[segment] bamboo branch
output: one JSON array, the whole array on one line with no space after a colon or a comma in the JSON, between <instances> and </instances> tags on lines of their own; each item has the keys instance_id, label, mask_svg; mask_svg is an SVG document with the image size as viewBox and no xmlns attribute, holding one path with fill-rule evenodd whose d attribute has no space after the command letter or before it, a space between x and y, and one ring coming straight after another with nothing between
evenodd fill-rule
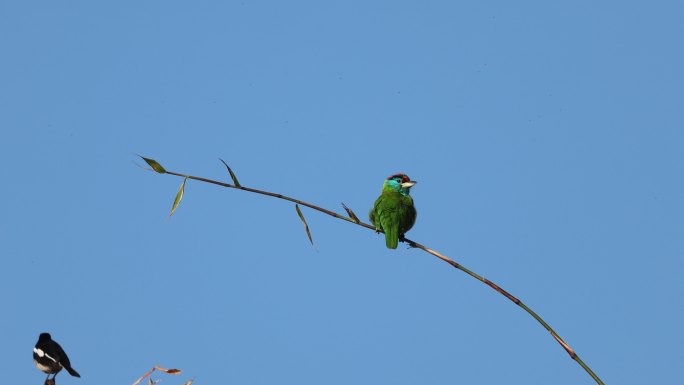
<instances>
[{"instance_id":1,"label":"bamboo branch","mask_svg":"<svg viewBox=\"0 0 684 385\"><path fill-rule=\"evenodd\" d=\"M520 300L493 282L479 275L460 264L438 252L410 239L403 237L399 241L406 242L410 247L420 249L436 257L449 264L453 267L462 271L481 282L487 285L511 301L524 310L541 324L553 337L569 355L576 362L592 377L597 384L604 385L603 381L597 376L589 366L585 364L571 347L535 312L527 306ZM331 216L371 230L376 231L375 226L362 222L343 204L344 209L350 214L350 218L307 202L280 194L242 186L237 180L235 175L225 162L221 160L228 170L232 179L237 184L230 184L209 179L165 170L156 161L142 157L157 173L167 174L212 184L228 188L236 189L272 197L292 202L302 206L305 206Z\"/></svg>"}]
</instances>

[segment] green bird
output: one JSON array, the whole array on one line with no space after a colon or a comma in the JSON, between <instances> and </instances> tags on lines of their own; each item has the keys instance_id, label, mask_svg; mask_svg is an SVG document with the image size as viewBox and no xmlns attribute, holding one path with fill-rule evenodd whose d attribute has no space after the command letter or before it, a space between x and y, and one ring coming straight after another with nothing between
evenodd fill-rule
<instances>
[{"instance_id":1,"label":"green bird","mask_svg":"<svg viewBox=\"0 0 684 385\"><path fill-rule=\"evenodd\" d=\"M417 183L404 174L396 174L389 177L384 181L381 194L375 202L374 207L370 210L369 217L375 227L377 232L384 231L385 234L386 246L391 249L396 249L398 245L398 241L403 239L405 233L411 229L415 222L417 214L409 189Z\"/></svg>"}]
</instances>

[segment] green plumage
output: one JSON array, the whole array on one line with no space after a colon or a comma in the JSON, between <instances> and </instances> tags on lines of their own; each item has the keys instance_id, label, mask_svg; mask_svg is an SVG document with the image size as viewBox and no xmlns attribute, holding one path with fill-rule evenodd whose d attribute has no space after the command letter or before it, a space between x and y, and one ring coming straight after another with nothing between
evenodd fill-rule
<instances>
[{"instance_id":1,"label":"green plumage","mask_svg":"<svg viewBox=\"0 0 684 385\"><path fill-rule=\"evenodd\" d=\"M412 197L409 195L410 189L416 182L411 180L405 174L398 174L390 177L384 181L381 195L376 199L373 209L370 210L369 217L371 221L378 231L385 231L386 246L391 249L396 249L398 245L399 240L403 238L404 234L411 229L415 222L417 214Z\"/></svg>"}]
</instances>

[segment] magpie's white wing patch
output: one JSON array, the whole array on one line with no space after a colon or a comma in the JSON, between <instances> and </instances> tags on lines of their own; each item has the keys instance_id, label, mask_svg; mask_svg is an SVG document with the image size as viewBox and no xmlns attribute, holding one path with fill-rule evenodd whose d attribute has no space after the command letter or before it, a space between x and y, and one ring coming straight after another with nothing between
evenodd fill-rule
<instances>
[{"instance_id":1,"label":"magpie's white wing patch","mask_svg":"<svg viewBox=\"0 0 684 385\"><path fill-rule=\"evenodd\" d=\"M40 348L34 347L33 351L40 357L46 357L56 363L58 361L46 353L41 349Z\"/></svg>"}]
</instances>

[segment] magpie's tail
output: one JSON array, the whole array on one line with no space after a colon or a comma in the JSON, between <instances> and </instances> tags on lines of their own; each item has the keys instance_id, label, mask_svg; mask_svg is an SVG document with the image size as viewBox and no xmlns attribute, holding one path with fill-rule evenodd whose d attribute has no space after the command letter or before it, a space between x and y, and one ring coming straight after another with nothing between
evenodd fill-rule
<instances>
[{"instance_id":1,"label":"magpie's tail","mask_svg":"<svg viewBox=\"0 0 684 385\"><path fill-rule=\"evenodd\" d=\"M80 378L81 377L79 373L74 370L74 369L69 366L71 365L68 365L64 367L68 372L71 376L78 377Z\"/></svg>"}]
</instances>

